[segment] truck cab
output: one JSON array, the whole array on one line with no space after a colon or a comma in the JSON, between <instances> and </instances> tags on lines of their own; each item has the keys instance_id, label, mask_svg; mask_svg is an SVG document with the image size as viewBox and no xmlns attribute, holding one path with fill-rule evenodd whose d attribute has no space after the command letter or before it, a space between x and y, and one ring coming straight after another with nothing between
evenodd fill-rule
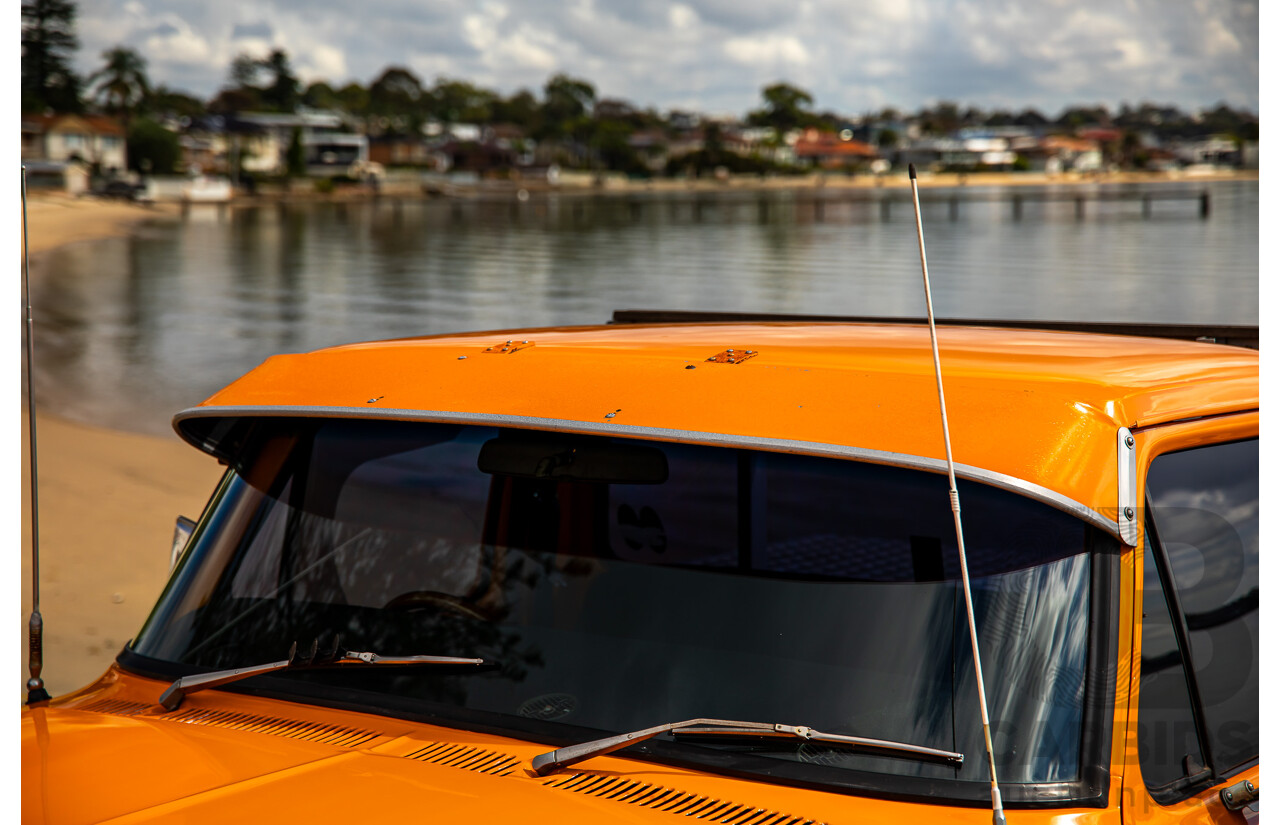
<instances>
[{"instance_id":1,"label":"truck cab","mask_svg":"<svg viewBox=\"0 0 1280 825\"><path fill-rule=\"evenodd\" d=\"M515 330L366 343L273 358L173 422L179 436L227 466L148 620L98 682L23 711L23 820L52 823L263 818L344 822L361 815L490 821L669 822L677 815L739 825L859 822L990 822L987 770L927 328L913 324L744 321ZM938 332L999 786L1010 822L1242 822L1255 815L1258 775L1258 353L1221 344L1060 331L944 326ZM628 746L572 750L583 743L617 739Z\"/></svg>"}]
</instances>

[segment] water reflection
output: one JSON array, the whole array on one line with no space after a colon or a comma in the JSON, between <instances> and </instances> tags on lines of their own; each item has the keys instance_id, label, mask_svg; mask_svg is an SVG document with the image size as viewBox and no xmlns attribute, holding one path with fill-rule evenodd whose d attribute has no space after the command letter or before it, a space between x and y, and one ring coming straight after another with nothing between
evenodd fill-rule
<instances>
[{"instance_id":1,"label":"water reflection","mask_svg":"<svg viewBox=\"0 0 1280 825\"><path fill-rule=\"evenodd\" d=\"M191 208L178 226L148 228L137 237L60 249L39 260L33 298L36 321L39 401L71 417L132 429L166 432L171 413L199 401L272 354L360 340L493 328L604 322L615 308L633 307L919 316L922 310L913 219L908 203L843 200L833 191L802 194L563 197L523 203L389 200L363 204L271 205L238 209ZM1146 218L1139 202L1089 201L1081 218L1074 203L1026 200L1015 219L1008 190L971 189L972 200L953 207L945 197L924 203L935 304L939 316L1218 323L1257 323L1258 184L1248 182L1196 185L1212 193L1212 214L1201 220L1196 201L1157 202Z\"/></svg>"}]
</instances>

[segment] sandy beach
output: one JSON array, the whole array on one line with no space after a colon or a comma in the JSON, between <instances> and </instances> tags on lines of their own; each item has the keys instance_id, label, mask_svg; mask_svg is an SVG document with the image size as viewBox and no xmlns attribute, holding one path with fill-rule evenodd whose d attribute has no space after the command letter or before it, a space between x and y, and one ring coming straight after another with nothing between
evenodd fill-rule
<instances>
[{"instance_id":1,"label":"sandy beach","mask_svg":"<svg viewBox=\"0 0 1280 825\"><path fill-rule=\"evenodd\" d=\"M41 610L44 622L44 673L47 689L55 696L81 687L100 675L142 624L166 581L174 520L177 515L198 516L221 473L218 463L172 436L154 437L112 431L71 423L37 409L41 559ZM51 196L33 197L28 205L30 246L33 256L63 244L90 241L125 233L141 221L164 219L177 213L176 207L153 207ZM23 459L22 534L21 671L27 673L26 628L31 609L30 528L25 405L21 438Z\"/></svg>"}]
</instances>

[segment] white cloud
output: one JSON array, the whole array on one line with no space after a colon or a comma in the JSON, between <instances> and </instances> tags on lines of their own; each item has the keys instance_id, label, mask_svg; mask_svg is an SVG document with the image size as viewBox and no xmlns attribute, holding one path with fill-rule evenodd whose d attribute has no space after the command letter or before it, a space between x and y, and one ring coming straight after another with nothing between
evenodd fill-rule
<instances>
[{"instance_id":1,"label":"white cloud","mask_svg":"<svg viewBox=\"0 0 1280 825\"><path fill-rule=\"evenodd\" d=\"M207 61L212 51L208 42L205 38L194 32L186 22L176 18L172 18L165 21L171 27L162 34L154 34L144 41L140 50L149 60L161 63L201 64Z\"/></svg>"},{"instance_id":2,"label":"white cloud","mask_svg":"<svg viewBox=\"0 0 1280 825\"><path fill-rule=\"evenodd\" d=\"M284 47L303 79L367 83L390 65L410 65L429 83L439 74L469 80L508 94L522 87L538 89L552 72L563 71L592 81L600 94L666 110L676 106L742 113L758 104L760 87L782 79L812 91L816 108L854 113L889 104L909 111L929 100L954 99L964 105L1036 106L1051 115L1069 103L1138 101L1155 98L1192 109L1225 99L1234 105L1258 106L1258 4L1255 0L1121 0L1049 0L1028 4L1005 0L507 0L388 0L363 8L353 26L350 3L329 0L80 0L78 68L86 74L99 67L101 51L119 44L134 46L147 58L152 79L208 97L224 82L233 55L247 47L257 56ZM235 29L260 37L231 39Z\"/></svg>"},{"instance_id":3,"label":"white cloud","mask_svg":"<svg viewBox=\"0 0 1280 825\"><path fill-rule=\"evenodd\" d=\"M688 6L678 3L672 5L668 11L668 20L671 27L677 30L687 30L692 28L699 23L698 13Z\"/></svg>"},{"instance_id":4,"label":"white cloud","mask_svg":"<svg viewBox=\"0 0 1280 825\"><path fill-rule=\"evenodd\" d=\"M724 43L724 51L731 59L744 64L777 64L786 63L803 65L809 62L809 52L796 36L775 34L759 36L731 38Z\"/></svg>"},{"instance_id":5,"label":"white cloud","mask_svg":"<svg viewBox=\"0 0 1280 825\"><path fill-rule=\"evenodd\" d=\"M304 56L298 62L297 71L304 84L319 81L334 82L346 77L348 71L344 52L339 48L321 43L317 43L304 50Z\"/></svg>"}]
</instances>

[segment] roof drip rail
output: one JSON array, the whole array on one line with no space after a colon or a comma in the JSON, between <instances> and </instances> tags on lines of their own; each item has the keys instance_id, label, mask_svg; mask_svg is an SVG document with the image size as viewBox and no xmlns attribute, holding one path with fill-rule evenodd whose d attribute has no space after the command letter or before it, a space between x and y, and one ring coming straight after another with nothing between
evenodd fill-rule
<instances>
[{"instance_id":1,"label":"roof drip rail","mask_svg":"<svg viewBox=\"0 0 1280 825\"><path fill-rule=\"evenodd\" d=\"M967 326L1091 333L1196 341L1221 344L1257 350L1259 346L1259 327L1255 325L1169 324L1155 323L1095 322L992 319L938 319L938 323L951 326ZM795 314L685 310L624 309L614 311L609 324L747 323L768 322L791 322L926 325L927 317L893 317Z\"/></svg>"}]
</instances>

